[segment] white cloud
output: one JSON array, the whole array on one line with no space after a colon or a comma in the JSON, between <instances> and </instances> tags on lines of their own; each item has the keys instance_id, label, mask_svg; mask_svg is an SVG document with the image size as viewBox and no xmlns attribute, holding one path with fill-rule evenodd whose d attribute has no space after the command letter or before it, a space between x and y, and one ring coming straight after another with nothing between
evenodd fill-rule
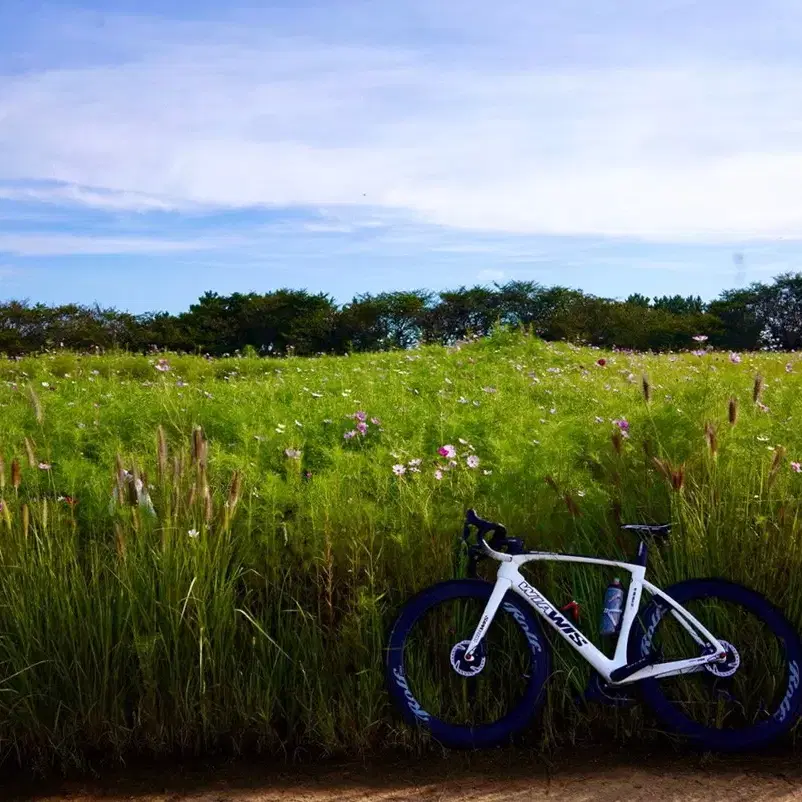
<instances>
[{"instance_id":1,"label":"white cloud","mask_svg":"<svg viewBox=\"0 0 802 802\"><path fill-rule=\"evenodd\" d=\"M200 237L189 240L170 240L153 237L118 237L44 233L2 233L0 237L0 252L20 256L108 255L172 253L208 250L223 247L227 241Z\"/></svg>"},{"instance_id":2,"label":"white cloud","mask_svg":"<svg viewBox=\"0 0 802 802\"><path fill-rule=\"evenodd\" d=\"M761 66L662 50L659 62L645 60L616 67L495 59L502 51L444 64L419 49L284 38L230 25L164 26L158 38L136 47L121 25L101 32L126 42L127 61L90 67L40 70L0 79L0 181L61 183L54 188L0 189L0 196L82 204L113 210L319 206L351 210L357 219L368 206L411 221L463 230L527 234L626 236L651 240L744 240L780 236L802 238L802 65ZM341 220L308 224L346 233L353 224L344 211ZM150 30L142 20L135 33Z\"/></svg>"},{"instance_id":3,"label":"white cloud","mask_svg":"<svg viewBox=\"0 0 802 802\"><path fill-rule=\"evenodd\" d=\"M42 186L41 184L5 185L0 184L0 200L18 201L27 203L34 202L64 205L77 205L108 210L122 210L140 212L194 209L197 205L180 198L160 198L139 193L126 191L112 191L75 185L50 185Z\"/></svg>"}]
</instances>

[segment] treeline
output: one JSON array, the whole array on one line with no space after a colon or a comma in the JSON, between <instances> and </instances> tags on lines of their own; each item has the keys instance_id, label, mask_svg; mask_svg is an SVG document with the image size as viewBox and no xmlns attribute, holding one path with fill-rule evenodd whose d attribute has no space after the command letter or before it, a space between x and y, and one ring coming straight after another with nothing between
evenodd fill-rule
<instances>
[{"instance_id":1,"label":"treeline","mask_svg":"<svg viewBox=\"0 0 802 802\"><path fill-rule=\"evenodd\" d=\"M20 301L0 303L0 352L11 357L62 347L77 350L120 348L137 352L158 349L205 353L215 356L253 350L264 355L338 353L406 348L425 343L449 344L472 335L486 335L498 324L525 329L547 340L563 340L600 346L662 351L688 348L694 336L703 334L714 347L741 350L798 348L802 339L802 273L777 276L771 284L755 283L744 289L725 291L712 302L680 295L651 298L635 294L621 302L562 287L545 287L534 282L518 281L433 293L424 290L360 295L340 307L328 295L288 289L262 294L233 294L225 297L208 291L185 312L175 315L163 312L134 315L116 310L70 304L54 307Z\"/></svg>"}]
</instances>

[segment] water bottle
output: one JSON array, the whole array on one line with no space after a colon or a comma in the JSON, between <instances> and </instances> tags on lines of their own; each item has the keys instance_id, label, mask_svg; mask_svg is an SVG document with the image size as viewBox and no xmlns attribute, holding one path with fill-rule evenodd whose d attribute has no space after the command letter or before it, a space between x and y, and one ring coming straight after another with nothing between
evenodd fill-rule
<instances>
[{"instance_id":1,"label":"water bottle","mask_svg":"<svg viewBox=\"0 0 802 802\"><path fill-rule=\"evenodd\" d=\"M600 627L600 634L605 635L614 635L618 630L622 614L624 598L624 590L619 578L616 577L605 591L603 609Z\"/></svg>"}]
</instances>

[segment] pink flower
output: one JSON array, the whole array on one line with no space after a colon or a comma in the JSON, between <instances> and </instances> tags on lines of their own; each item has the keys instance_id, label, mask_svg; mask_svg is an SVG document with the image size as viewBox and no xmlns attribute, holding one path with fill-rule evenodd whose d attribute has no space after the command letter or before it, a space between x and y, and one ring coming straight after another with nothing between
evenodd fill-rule
<instances>
[{"instance_id":1,"label":"pink flower","mask_svg":"<svg viewBox=\"0 0 802 802\"><path fill-rule=\"evenodd\" d=\"M762 412L767 413L770 411L768 406L763 403L759 401L758 400L757 405Z\"/></svg>"},{"instance_id":2,"label":"pink flower","mask_svg":"<svg viewBox=\"0 0 802 802\"><path fill-rule=\"evenodd\" d=\"M437 468L434 472L434 476L437 481L442 480L443 476L443 471Z\"/></svg>"},{"instance_id":3,"label":"pink flower","mask_svg":"<svg viewBox=\"0 0 802 802\"><path fill-rule=\"evenodd\" d=\"M402 464L395 464L392 469L394 474L397 476L402 476L406 471L406 467Z\"/></svg>"},{"instance_id":4,"label":"pink flower","mask_svg":"<svg viewBox=\"0 0 802 802\"><path fill-rule=\"evenodd\" d=\"M449 444L443 446L438 449L438 454L444 457L453 458L456 454L456 450L454 446Z\"/></svg>"},{"instance_id":5,"label":"pink flower","mask_svg":"<svg viewBox=\"0 0 802 802\"><path fill-rule=\"evenodd\" d=\"M359 421L364 423L367 419L367 414L363 411L357 411L353 416L353 418Z\"/></svg>"},{"instance_id":6,"label":"pink flower","mask_svg":"<svg viewBox=\"0 0 802 802\"><path fill-rule=\"evenodd\" d=\"M471 455L466 458L466 463L469 468L477 468L479 464L479 458L475 455Z\"/></svg>"},{"instance_id":7,"label":"pink flower","mask_svg":"<svg viewBox=\"0 0 802 802\"><path fill-rule=\"evenodd\" d=\"M742 361L741 356L737 353L734 352L730 353L730 361L734 364L738 364Z\"/></svg>"},{"instance_id":8,"label":"pink flower","mask_svg":"<svg viewBox=\"0 0 802 802\"><path fill-rule=\"evenodd\" d=\"M625 419L613 420L613 424L617 426L622 432L628 432L630 427L629 422Z\"/></svg>"},{"instance_id":9,"label":"pink flower","mask_svg":"<svg viewBox=\"0 0 802 802\"><path fill-rule=\"evenodd\" d=\"M598 366L602 367L606 366L607 362L605 358L600 358L595 362Z\"/></svg>"},{"instance_id":10,"label":"pink flower","mask_svg":"<svg viewBox=\"0 0 802 802\"><path fill-rule=\"evenodd\" d=\"M380 419L373 417L370 420L371 424L378 426L381 424Z\"/></svg>"},{"instance_id":11,"label":"pink flower","mask_svg":"<svg viewBox=\"0 0 802 802\"><path fill-rule=\"evenodd\" d=\"M154 365L155 369L161 372L166 372L170 370L169 362L165 359L159 359L155 366Z\"/></svg>"},{"instance_id":12,"label":"pink flower","mask_svg":"<svg viewBox=\"0 0 802 802\"><path fill-rule=\"evenodd\" d=\"M48 471L52 468L51 464L44 462L39 462L38 466L40 470L47 471Z\"/></svg>"},{"instance_id":13,"label":"pink flower","mask_svg":"<svg viewBox=\"0 0 802 802\"><path fill-rule=\"evenodd\" d=\"M366 434L368 427L366 423L362 421L360 421L359 423L358 421L356 428L359 433L363 435Z\"/></svg>"},{"instance_id":14,"label":"pink flower","mask_svg":"<svg viewBox=\"0 0 802 802\"><path fill-rule=\"evenodd\" d=\"M706 342L708 340L708 336L706 335L696 335L692 337L693 340L700 343Z\"/></svg>"},{"instance_id":15,"label":"pink flower","mask_svg":"<svg viewBox=\"0 0 802 802\"><path fill-rule=\"evenodd\" d=\"M791 469L795 472L798 473L802 472L802 463L798 462L791 462L790 465Z\"/></svg>"},{"instance_id":16,"label":"pink flower","mask_svg":"<svg viewBox=\"0 0 802 802\"><path fill-rule=\"evenodd\" d=\"M357 435L357 431L355 430L350 430L352 431L345 432L343 436L345 440L351 439Z\"/></svg>"},{"instance_id":17,"label":"pink flower","mask_svg":"<svg viewBox=\"0 0 802 802\"><path fill-rule=\"evenodd\" d=\"M703 350L697 350L699 349L692 351L692 354L699 357L704 356L706 352Z\"/></svg>"}]
</instances>

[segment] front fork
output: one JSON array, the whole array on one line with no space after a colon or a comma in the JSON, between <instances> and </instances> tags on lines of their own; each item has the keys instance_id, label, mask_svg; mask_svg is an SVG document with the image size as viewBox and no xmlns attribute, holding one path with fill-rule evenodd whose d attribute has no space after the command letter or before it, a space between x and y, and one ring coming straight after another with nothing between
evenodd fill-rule
<instances>
[{"instance_id":1,"label":"front fork","mask_svg":"<svg viewBox=\"0 0 802 802\"><path fill-rule=\"evenodd\" d=\"M506 593L512 588L512 581L503 577L498 577L481 619L467 648L463 658L468 662L472 661L474 653L491 623Z\"/></svg>"}]
</instances>

